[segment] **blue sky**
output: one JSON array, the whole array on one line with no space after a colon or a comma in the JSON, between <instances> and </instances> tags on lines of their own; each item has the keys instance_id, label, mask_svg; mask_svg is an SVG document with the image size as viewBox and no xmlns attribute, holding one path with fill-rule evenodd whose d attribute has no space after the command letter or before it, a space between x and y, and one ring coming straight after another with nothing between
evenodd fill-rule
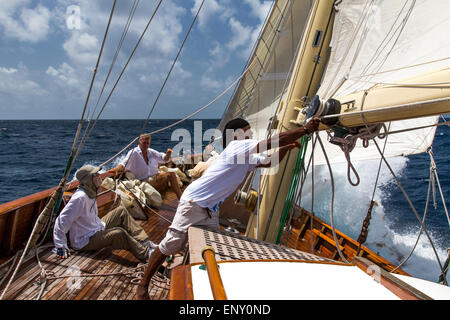
<instances>
[{"instance_id":1,"label":"blue sky","mask_svg":"<svg viewBox=\"0 0 450 320\"><path fill-rule=\"evenodd\" d=\"M111 9L114 0L40 0L1 0L0 5L0 119L79 119L83 108ZM243 69L272 2L265 0L206 0L196 24L186 44L151 118L182 118L208 103L232 83ZM202 0L163 0L162 5L101 116L104 119L139 119L146 118L161 86ZM134 0L118 0L89 106L91 112L94 108ZM140 0L135 15L97 110L100 109L152 13L158 0ZM220 118L230 97L229 93L213 106L199 114L197 118Z\"/></svg>"}]
</instances>

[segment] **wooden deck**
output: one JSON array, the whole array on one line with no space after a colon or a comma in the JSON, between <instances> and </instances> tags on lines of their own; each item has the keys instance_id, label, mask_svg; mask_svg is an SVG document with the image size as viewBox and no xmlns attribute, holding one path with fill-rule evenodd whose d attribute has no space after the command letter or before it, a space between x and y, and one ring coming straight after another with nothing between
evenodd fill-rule
<instances>
[{"instance_id":1,"label":"wooden deck","mask_svg":"<svg viewBox=\"0 0 450 320\"><path fill-rule=\"evenodd\" d=\"M51 252L52 243L47 243L39 253L39 259L43 269L38 264L34 250L27 255L31 258L21 265L18 273L15 277L4 298L6 300L36 300L39 296L41 300L133 300L135 296L135 288L140 279L136 277L136 272L143 271L142 265L130 252L123 250L112 250L108 248L95 252L76 252L66 260L61 260ZM148 213L148 220L139 222L154 243L159 243L164 236L170 223L154 213ZM152 299L160 300L169 299L170 278L161 276L155 276L150 286L150 295ZM171 221L176 210L178 202L173 193L167 192L162 206L157 212L162 216ZM178 256L174 263L165 266L169 269L175 266L182 258ZM9 279L10 274L0 287L0 294L2 293ZM5 266L0 272L0 280L7 271ZM44 268L47 277L40 277ZM75 277L79 274L83 277Z\"/></svg>"},{"instance_id":2,"label":"wooden deck","mask_svg":"<svg viewBox=\"0 0 450 320\"><path fill-rule=\"evenodd\" d=\"M34 300L38 298L45 300L134 300L136 284L140 281L136 276L136 272L144 272L137 259L128 251L106 249L96 252L75 252L69 259L61 260L51 252L53 246L51 242L41 247L38 256L42 266L38 264L34 250L28 254L27 259L21 264L19 271L3 299L14 300ZM8 282L10 274L5 277L11 265L2 266L13 254L25 246L34 222L55 188L0 205L0 296ZM293 222L290 232L283 234L282 241L287 247L334 260L340 260L332 234L330 226L305 211ZM178 202L174 193L167 191L164 196L164 202L158 212L164 219L152 212L148 212L148 220L139 222L154 243L160 243L170 224L166 219L172 221ZM336 230L341 250L348 260L352 261L355 256L366 258L389 272L396 266L344 234ZM150 297L156 300L169 299L170 282L169 277L155 276L150 286ZM111 191L97 197L100 218L113 208L114 196ZM221 209L221 225L229 225L227 218L235 217L231 214L245 215L233 206ZM182 263L182 254L178 254L170 264L164 263L169 271ZM67 189L70 194L78 187L78 182L71 182ZM403 270L399 269L396 273L407 275ZM42 276L44 269L46 277ZM105 172L105 176L111 175Z\"/></svg>"},{"instance_id":3,"label":"wooden deck","mask_svg":"<svg viewBox=\"0 0 450 320\"><path fill-rule=\"evenodd\" d=\"M335 241L332 232L332 227L305 210L301 210L302 212L299 218L292 222L290 232L283 234L282 239L285 240L287 235L287 247L314 254L337 261L342 261L337 250ZM360 244L356 241L338 230L335 229L341 251L345 258L350 262L356 257L362 257L367 259L389 272L394 270L396 266L365 246ZM394 273L405 275L410 275L401 269L396 269Z\"/></svg>"}]
</instances>

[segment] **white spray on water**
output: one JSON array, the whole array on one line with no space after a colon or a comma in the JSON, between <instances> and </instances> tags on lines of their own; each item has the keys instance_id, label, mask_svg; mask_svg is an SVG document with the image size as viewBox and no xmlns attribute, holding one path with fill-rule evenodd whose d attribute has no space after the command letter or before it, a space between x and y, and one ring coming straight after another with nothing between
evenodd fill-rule
<instances>
[{"instance_id":1,"label":"white spray on water","mask_svg":"<svg viewBox=\"0 0 450 320\"><path fill-rule=\"evenodd\" d=\"M332 168L335 187L334 204L334 216L335 228L355 239L359 236L363 221L366 216L372 196L379 164L379 160L374 160L353 163L361 179L360 185L356 187L351 186L347 179L347 164L333 164ZM400 264L409 254L415 243L421 226L417 220L417 226L408 230L396 230L391 227L389 216L396 213L388 213L383 206L383 201L392 201L388 190L379 187L391 183L395 183L391 174L387 167L383 164L381 168L377 189L374 198L376 202L372 212L367 241L364 245L396 265ZM427 237L422 233L420 240L410 259L403 265L402 269L413 276L434 282L438 280L441 271L435 255ZM326 165L315 167L314 180L314 214L329 224L330 218L331 185L329 170ZM311 174L308 174L302 193L301 206L308 210L312 209L312 189ZM389 163L398 178L405 169L408 162L406 157L389 158ZM432 232L428 230L437 251L442 264L444 264L447 257L446 249L439 246L436 242ZM411 199L418 213L422 217L424 208L419 208ZM426 197L428 182L423 186L417 186L423 189ZM407 214L415 215L408 205L409 212L397 213L403 215Z\"/></svg>"}]
</instances>

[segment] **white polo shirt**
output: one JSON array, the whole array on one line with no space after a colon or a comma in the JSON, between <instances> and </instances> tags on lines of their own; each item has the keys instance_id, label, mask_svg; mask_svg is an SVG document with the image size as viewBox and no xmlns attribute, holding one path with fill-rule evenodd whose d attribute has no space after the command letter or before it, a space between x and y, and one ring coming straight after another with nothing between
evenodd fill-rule
<instances>
[{"instance_id":1,"label":"white polo shirt","mask_svg":"<svg viewBox=\"0 0 450 320\"><path fill-rule=\"evenodd\" d=\"M232 194L245 178L248 171L254 170L259 164L265 160L264 156L256 153L256 147L260 141L250 139L238 140L231 141L221 154L218 156L201 177L190 184L185 190L180 200L185 201L193 201L198 205L205 208L209 208L214 212L217 208L226 198Z\"/></svg>"},{"instance_id":2,"label":"white polo shirt","mask_svg":"<svg viewBox=\"0 0 450 320\"><path fill-rule=\"evenodd\" d=\"M158 164L167 162L164 159L166 153L159 152L153 149L149 148L147 150L147 154L149 161L148 166L144 159L143 154L139 146L138 146L131 150L130 150L125 158L120 164L124 166L125 170L129 170L138 180L142 180L155 175L158 174Z\"/></svg>"}]
</instances>

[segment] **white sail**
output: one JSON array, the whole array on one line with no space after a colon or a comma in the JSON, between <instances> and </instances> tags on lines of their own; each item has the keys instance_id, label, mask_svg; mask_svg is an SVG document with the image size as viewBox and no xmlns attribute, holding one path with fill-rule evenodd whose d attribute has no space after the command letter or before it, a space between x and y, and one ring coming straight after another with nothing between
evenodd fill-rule
<instances>
[{"instance_id":1,"label":"white sail","mask_svg":"<svg viewBox=\"0 0 450 320\"><path fill-rule=\"evenodd\" d=\"M398 1L364 0L344 0L339 5L336 15L331 44L332 52L322 84L318 93L322 99L343 96L354 92L368 89L377 84L398 82L404 79L450 66L450 38L445 37L450 29L450 2L446 0Z\"/></svg>"},{"instance_id":2,"label":"white sail","mask_svg":"<svg viewBox=\"0 0 450 320\"><path fill-rule=\"evenodd\" d=\"M270 118L274 115L281 101L280 96L285 94L290 77L290 70L297 53L299 43L312 5L312 1L306 0L289 1L281 0L275 2L262 33L249 62L249 70L241 81L223 116L218 128L222 129L229 120L238 117L245 118L253 128L255 140L265 138Z\"/></svg>"},{"instance_id":3,"label":"white sail","mask_svg":"<svg viewBox=\"0 0 450 320\"><path fill-rule=\"evenodd\" d=\"M426 73L448 68L450 64L450 39L442 37L450 31L450 2L445 0L401 1L347 0L339 4L336 15L331 45L332 51L321 87L318 92L321 99L337 98L356 92L370 89L383 84L401 83L403 79L410 78ZM432 144L436 127L425 128L388 136L387 140L376 139L381 149L386 141L385 153L387 157L407 155L424 152ZM391 132L436 124L438 120L437 116L398 121L386 125ZM379 158L380 154L373 143L364 148L360 139L351 153L351 159L355 161ZM345 156L340 148L327 142L326 149L331 162L346 162ZM315 164L324 164L325 160L321 151L315 153ZM320 134L325 139L326 133Z\"/></svg>"}]
</instances>

